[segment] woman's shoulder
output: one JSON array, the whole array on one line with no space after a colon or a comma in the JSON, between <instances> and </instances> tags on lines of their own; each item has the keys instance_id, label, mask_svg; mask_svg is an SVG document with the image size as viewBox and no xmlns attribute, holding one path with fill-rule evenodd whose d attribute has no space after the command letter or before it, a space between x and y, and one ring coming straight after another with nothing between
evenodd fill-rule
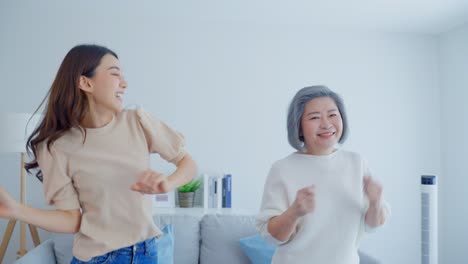
<instances>
[{"instance_id":1,"label":"woman's shoulder","mask_svg":"<svg viewBox=\"0 0 468 264\"><path fill-rule=\"evenodd\" d=\"M127 108L116 114L116 117L117 123L122 124L122 123L131 124L139 123L144 122L144 121L147 117L146 118L147 115L145 111L140 107L134 107L130 108Z\"/></svg>"},{"instance_id":2,"label":"woman's shoulder","mask_svg":"<svg viewBox=\"0 0 468 264\"><path fill-rule=\"evenodd\" d=\"M147 111L143 108L139 106L134 106L136 107L127 108L123 110L119 113L117 115L117 119L130 121L131 120L136 120L143 123L150 122L152 122L159 119L151 113Z\"/></svg>"},{"instance_id":3,"label":"woman's shoulder","mask_svg":"<svg viewBox=\"0 0 468 264\"><path fill-rule=\"evenodd\" d=\"M57 139L51 143L49 140L45 140L37 146L37 158L42 160L43 158L47 159L47 157L56 156L65 157L68 153L76 151L78 146L79 146L77 138L73 136L73 131L69 130Z\"/></svg>"},{"instance_id":4,"label":"woman's shoulder","mask_svg":"<svg viewBox=\"0 0 468 264\"><path fill-rule=\"evenodd\" d=\"M300 156L295 152L293 152L286 156L273 162L272 167L272 168L276 168L278 169L282 168L286 168L292 165Z\"/></svg>"},{"instance_id":5,"label":"woman's shoulder","mask_svg":"<svg viewBox=\"0 0 468 264\"><path fill-rule=\"evenodd\" d=\"M128 108L124 109L120 112L116 114L117 119L135 118L138 116L138 112L143 110L139 107L135 108Z\"/></svg>"}]
</instances>

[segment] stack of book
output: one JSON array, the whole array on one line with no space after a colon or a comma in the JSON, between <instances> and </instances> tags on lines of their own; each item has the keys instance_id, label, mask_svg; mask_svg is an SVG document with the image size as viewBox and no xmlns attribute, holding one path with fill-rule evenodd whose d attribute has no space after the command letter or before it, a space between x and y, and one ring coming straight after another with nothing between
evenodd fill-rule
<instances>
[{"instance_id":1,"label":"stack of book","mask_svg":"<svg viewBox=\"0 0 468 264\"><path fill-rule=\"evenodd\" d=\"M203 202L204 208L232 208L232 177L229 173L221 177L217 176L209 176L205 173L203 176L204 186L203 185L204 193L204 197Z\"/></svg>"}]
</instances>

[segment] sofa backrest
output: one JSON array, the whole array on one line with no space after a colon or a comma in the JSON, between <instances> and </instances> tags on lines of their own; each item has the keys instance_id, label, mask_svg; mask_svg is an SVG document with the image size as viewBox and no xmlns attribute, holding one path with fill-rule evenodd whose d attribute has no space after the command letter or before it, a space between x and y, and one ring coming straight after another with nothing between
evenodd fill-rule
<instances>
[{"instance_id":1,"label":"sofa backrest","mask_svg":"<svg viewBox=\"0 0 468 264\"><path fill-rule=\"evenodd\" d=\"M200 231L200 223L202 216L186 215L179 215L175 214L173 215L157 215L153 217L155 223L158 227L162 228L168 224L173 224L174 228L174 264L199 264Z\"/></svg>"},{"instance_id":2,"label":"sofa backrest","mask_svg":"<svg viewBox=\"0 0 468 264\"><path fill-rule=\"evenodd\" d=\"M239 240L242 238L253 235L257 232L255 226L255 217L250 215L209 214L207 214L202 219L200 224L201 228L200 262L202 264L217 264L221 263L226 264L249 264L251 263L247 257L243 252L240 246Z\"/></svg>"}]
</instances>

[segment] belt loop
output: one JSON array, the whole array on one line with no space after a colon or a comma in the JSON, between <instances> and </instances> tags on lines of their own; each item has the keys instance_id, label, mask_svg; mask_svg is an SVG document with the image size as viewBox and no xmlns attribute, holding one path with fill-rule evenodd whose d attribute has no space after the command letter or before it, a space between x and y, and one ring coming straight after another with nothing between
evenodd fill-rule
<instances>
[{"instance_id":1,"label":"belt loop","mask_svg":"<svg viewBox=\"0 0 468 264\"><path fill-rule=\"evenodd\" d=\"M144 250L145 254L148 254L149 252L148 247L149 249L149 245L150 243L149 244L150 239L148 239L144 241Z\"/></svg>"}]
</instances>

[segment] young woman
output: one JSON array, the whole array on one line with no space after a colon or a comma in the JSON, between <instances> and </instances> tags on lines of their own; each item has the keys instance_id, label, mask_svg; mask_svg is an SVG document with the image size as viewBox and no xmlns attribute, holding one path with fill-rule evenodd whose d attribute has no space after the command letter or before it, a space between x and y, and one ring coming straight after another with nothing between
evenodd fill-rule
<instances>
[{"instance_id":1,"label":"young woman","mask_svg":"<svg viewBox=\"0 0 468 264\"><path fill-rule=\"evenodd\" d=\"M266 239L279 246L271 263L300 263L359 264L358 248L363 231L382 225L386 221L387 209L382 196L382 186L372 178L366 163L359 154L339 149L336 144L344 142L348 133L348 123L342 99L334 92L323 86L314 86L301 89L295 96L289 107L287 128L289 142L297 151L273 164L265 184L261 209L257 219L257 227Z\"/></svg>"},{"instance_id":2,"label":"young woman","mask_svg":"<svg viewBox=\"0 0 468 264\"><path fill-rule=\"evenodd\" d=\"M164 123L142 110L122 110L122 99L127 87L117 55L105 47L94 45L79 45L70 50L63 60L46 99L45 115L41 123L28 140L28 147L34 156L32 162L26 165L26 170L37 170L36 176L42 181L47 202L57 209L51 211L32 208L18 203L4 190L0 188L0 217L20 220L40 227L51 232L75 233L72 263L157 263L157 238L163 234L152 221L152 197L144 194L166 193L190 181L196 173L196 164L185 150L183 137ZM166 176L149 169L149 153L157 153L166 160L175 164L177 168L173 174Z\"/></svg>"}]
</instances>

